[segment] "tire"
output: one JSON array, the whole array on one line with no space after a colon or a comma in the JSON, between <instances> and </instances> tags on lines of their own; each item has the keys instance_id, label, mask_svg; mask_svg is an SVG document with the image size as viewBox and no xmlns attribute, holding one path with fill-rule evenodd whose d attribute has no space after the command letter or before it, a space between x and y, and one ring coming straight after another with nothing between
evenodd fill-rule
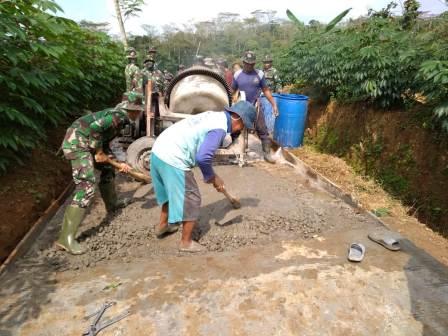
<instances>
[{"instance_id":1,"label":"tire","mask_svg":"<svg viewBox=\"0 0 448 336\"><path fill-rule=\"evenodd\" d=\"M138 171L146 174L149 172L150 156L151 151L155 141L155 139L150 137L144 137L140 138L136 140L128 147L127 152L127 161L129 165Z\"/></svg>"}]
</instances>

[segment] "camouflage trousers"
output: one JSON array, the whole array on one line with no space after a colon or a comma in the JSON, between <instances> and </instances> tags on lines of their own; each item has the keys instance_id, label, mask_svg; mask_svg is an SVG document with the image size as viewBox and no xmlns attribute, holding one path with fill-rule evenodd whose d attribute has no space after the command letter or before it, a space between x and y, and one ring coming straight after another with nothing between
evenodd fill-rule
<instances>
[{"instance_id":1,"label":"camouflage trousers","mask_svg":"<svg viewBox=\"0 0 448 336\"><path fill-rule=\"evenodd\" d=\"M96 185L95 187L96 180L95 173L95 169L101 170L100 180L100 184L114 183L115 175L115 170L111 165L105 164L99 164L94 161L94 156L89 152L71 152L65 154L70 161L72 168L72 174L75 185L75 192L71 204L73 206L84 208L88 207L92 201L95 193Z\"/></svg>"}]
</instances>

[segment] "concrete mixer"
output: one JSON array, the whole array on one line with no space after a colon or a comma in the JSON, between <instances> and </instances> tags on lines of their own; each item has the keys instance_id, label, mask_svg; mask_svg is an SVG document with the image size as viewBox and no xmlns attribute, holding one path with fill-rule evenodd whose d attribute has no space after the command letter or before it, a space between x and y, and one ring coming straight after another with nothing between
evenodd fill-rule
<instances>
[{"instance_id":1,"label":"concrete mixer","mask_svg":"<svg viewBox=\"0 0 448 336\"><path fill-rule=\"evenodd\" d=\"M157 136L165 129L174 123L195 114L207 111L222 111L226 105L231 105L232 101L231 92L224 78L219 74L206 68L195 66L177 75L170 83L164 95L157 93L152 93L151 82L146 87L146 109L141 119L124 132L123 142L128 143L127 154L127 160L130 165L141 172L148 172L149 164L151 149ZM219 149L216 156L218 160L234 159L241 167L244 163L244 156L247 140L247 133L243 132L233 143L229 136L224 142L223 147Z\"/></svg>"}]
</instances>

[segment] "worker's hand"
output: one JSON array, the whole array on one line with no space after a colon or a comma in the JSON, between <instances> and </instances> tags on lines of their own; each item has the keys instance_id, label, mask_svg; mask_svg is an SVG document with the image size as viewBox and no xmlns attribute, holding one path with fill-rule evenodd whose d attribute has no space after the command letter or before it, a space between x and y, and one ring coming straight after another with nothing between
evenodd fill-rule
<instances>
[{"instance_id":1,"label":"worker's hand","mask_svg":"<svg viewBox=\"0 0 448 336\"><path fill-rule=\"evenodd\" d=\"M279 115L279 113L277 105L274 105L273 108L273 113L275 117L278 117Z\"/></svg>"},{"instance_id":2,"label":"worker's hand","mask_svg":"<svg viewBox=\"0 0 448 336\"><path fill-rule=\"evenodd\" d=\"M216 174L212 181L213 185L218 192L222 192L224 189L224 181L218 176Z\"/></svg>"},{"instance_id":3,"label":"worker's hand","mask_svg":"<svg viewBox=\"0 0 448 336\"><path fill-rule=\"evenodd\" d=\"M120 165L119 172L125 173L129 173L132 169L132 167L125 163L121 163Z\"/></svg>"},{"instance_id":4,"label":"worker's hand","mask_svg":"<svg viewBox=\"0 0 448 336\"><path fill-rule=\"evenodd\" d=\"M98 151L95 155L95 161L98 163L104 163L108 161L108 156L102 151Z\"/></svg>"}]
</instances>

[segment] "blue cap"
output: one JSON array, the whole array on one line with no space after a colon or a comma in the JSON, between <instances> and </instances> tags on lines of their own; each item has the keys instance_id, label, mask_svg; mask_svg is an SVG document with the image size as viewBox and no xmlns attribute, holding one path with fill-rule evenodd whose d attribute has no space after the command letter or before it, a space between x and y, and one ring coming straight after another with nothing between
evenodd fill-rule
<instances>
[{"instance_id":1,"label":"blue cap","mask_svg":"<svg viewBox=\"0 0 448 336\"><path fill-rule=\"evenodd\" d=\"M252 130L255 128L254 123L255 125L256 115L256 110L254 106L250 103L246 101L240 101L230 107L225 107L226 111L234 113L241 117L242 120L244 125L246 129Z\"/></svg>"}]
</instances>

